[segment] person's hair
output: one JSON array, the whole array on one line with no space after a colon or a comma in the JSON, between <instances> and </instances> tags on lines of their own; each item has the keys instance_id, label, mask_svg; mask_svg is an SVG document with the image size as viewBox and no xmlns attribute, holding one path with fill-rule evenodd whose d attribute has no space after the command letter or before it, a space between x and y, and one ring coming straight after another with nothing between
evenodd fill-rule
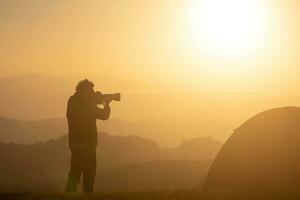
<instances>
[{"instance_id":1,"label":"person's hair","mask_svg":"<svg viewBox=\"0 0 300 200\"><path fill-rule=\"evenodd\" d=\"M76 88L76 92L80 93L84 93L84 92L94 88L94 83L90 81L87 79L81 81L77 84Z\"/></svg>"}]
</instances>

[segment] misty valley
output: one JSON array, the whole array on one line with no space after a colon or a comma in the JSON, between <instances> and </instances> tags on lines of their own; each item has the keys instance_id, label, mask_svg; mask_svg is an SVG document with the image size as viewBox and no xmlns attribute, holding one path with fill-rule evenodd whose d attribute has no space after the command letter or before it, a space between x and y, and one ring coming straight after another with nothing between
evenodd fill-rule
<instances>
[{"instance_id":1,"label":"misty valley","mask_svg":"<svg viewBox=\"0 0 300 200\"><path fill-rule=\"evenodd\" d=\"M161 190L192 189L201 186L211 163L221 146L220 142L208 137L197 138L185 141L180 145L173 148L161 147L152 140L135 136L112 136L107 133L99 132L98 161L98 171L95 191L100 192L143 191ZM65 123L65 120L53 122L48 124L43 121L38 124L36 121L31 124L18 121L0 118L1 140L6 142L0 143L0 154L1 160L0 171L1 175L0 184L0 188L1 192L28 192L32 191L57 192L63 191L70 158L66 136L57 134L56 138L52 138L51 134L44 131L45 130L57 131L62 129L61 125ZM43 134L43 142L35 142ZM20 141L26 142L28 144L21 144ZM20 140L15 141L15 137Z\"/></svg>"}]
</instances>

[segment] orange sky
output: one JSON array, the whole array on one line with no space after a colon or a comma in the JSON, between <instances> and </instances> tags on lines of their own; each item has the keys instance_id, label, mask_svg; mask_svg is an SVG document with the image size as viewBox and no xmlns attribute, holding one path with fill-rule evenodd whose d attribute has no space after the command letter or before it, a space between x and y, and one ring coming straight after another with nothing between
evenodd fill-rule
<instances>
[{"instance_id":1,"label":"orange sky","mask_svg":"<svg viewBox=\"0 0 300 200\"><path fill-rule=\"evenodd\" d=\"M225 59L209 55L193 46L194 40L189 33L187 14L195 4L196 0L185 1L181 0L175 1L168 0L156 1L141 0L91 1L66 1L50 0L42 1L30 0L26 1L10 0L1 0L0 5L0 22L1 26L0 39L0 57L1 77L6 76L31 72L55 75L68 74L97 74L125 79L143 79L155 81L168 81L186 85L195 89L231 91L249 90L254 92L258 89L278 92L297 92L299 66L298 49L300 48L299 37L299 20L298 3L294 1L263 1L268 15L268 35L266 45L262 51L255 57L247 56L242 59L235 58Z\"/></svg>"},{"instance_id":2,"label":"orange sky","mask_svg":"<svg viewBox=\"0 0 300 200\"><path fill-rule=\"evenodd\" d=\"M168 70L162 68L172 65L179 44L173 43L176 39L178 24L174 17L180 10L179 4L171 5L167 2L163 3L148 1L56 1L28 1L24 2L16 1L1 1L1 22L2 26L1 37L1 66L5 69L2 75L9 74L36 72L55 74L83 73L102 74L118 77L148 77L160 75L164 77Z\"/></svg>"}]
</instances>

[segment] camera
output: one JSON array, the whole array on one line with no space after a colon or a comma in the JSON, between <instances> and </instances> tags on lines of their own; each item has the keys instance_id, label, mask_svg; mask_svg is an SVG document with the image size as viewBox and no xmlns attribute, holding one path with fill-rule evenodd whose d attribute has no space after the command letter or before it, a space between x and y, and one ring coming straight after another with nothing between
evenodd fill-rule
<instances>
[{"instance_id":1,"label":"camera","mask_svg":"<svg viewBox=\"0 0 300 200\"><path fill-rule=\"evenodd\" d=\"M95 93L96 99L96 103L98 104L102 104L107 102L116 101L120 101L121 99L121 95L120 93L106 94L102 94L102 93L98 91Z\"/></svg>"}]
</instances>

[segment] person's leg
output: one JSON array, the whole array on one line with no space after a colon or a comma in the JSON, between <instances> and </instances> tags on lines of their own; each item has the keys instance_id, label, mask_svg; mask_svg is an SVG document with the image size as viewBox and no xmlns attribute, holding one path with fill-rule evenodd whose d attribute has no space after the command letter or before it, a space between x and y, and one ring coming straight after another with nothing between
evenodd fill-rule
<instances>
[{"instance_id":1,"label":"person's leg","mask_svg":"<svg viewBox=\"0 0 300 200\"><path fill-rule=\"evenodd\" d=\"M83 173L83 192L88 193L92 193L95 180L96 172L96 148L87 148L86 151L85 163Z\"/></svg>"},{"instance_id":2,"label":"person's leg","mask_svg":"<svg viewBox=\"0 0 300 200\"><path fill-rule=\"evenodd\" d=\"M68 179L65 192L66 191L68 193L76 193L77 191L77 185L78 185L80 181L80 177L82 172L81 167L82 160L80 155L81 153L79 149L74 148L72 149L71 150L71 165L68 177Z\"/></svg>"}]
</instances>

